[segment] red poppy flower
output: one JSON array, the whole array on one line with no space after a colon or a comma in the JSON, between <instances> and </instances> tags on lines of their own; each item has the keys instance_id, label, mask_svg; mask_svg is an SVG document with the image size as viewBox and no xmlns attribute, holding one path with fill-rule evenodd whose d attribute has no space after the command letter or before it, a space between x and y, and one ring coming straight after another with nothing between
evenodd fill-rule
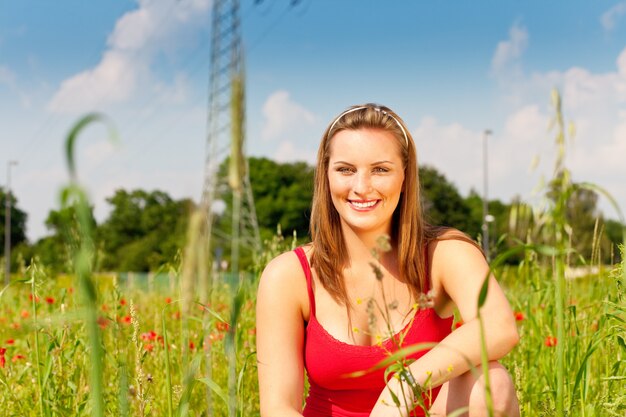
<instances>
[{"instance_id":1,"label":"red poppy flower","mask_svg":"<svg viewBox=\"0 0 626 417\"><path fill-rule=\"evenodd\" d=\"M9 345L14 345L15 341L14 339L9 339L5 342Z\"/></svg>"},{"instance_id":2,"label":"red poppy flower","mask_svg":"<svg viewBox=\"0 0 626 417\"><path fill-rule=\"evenodd\" d=\"M553 336L547 336L544 343L546 347L553 347L557 345L557 338Z\"/></svg>"},{"instance_id":3,"label":"red poppy flower","mask_svg":"<svg viewBox=\"0 0 626 417\"><path fill-rule=\"evenodd\" d=\"M126 315L126 316L120 318L120 322L124 323L125 324L131 324L131 322L132 320L130 315Z\"/></svg>"},{"instance_id":4,"label":"red poppy flower","mask_svg":"<svg viewBox=\"0 0 626 417\"><path fill-rule=\"evenodd\" d=\"M217 331L218 330L224 332L229 330L230 329L230 325L228 323L220 321L219 320L216 324Z\"/></svg>"},{"instance_id":5,"label":"red poppy flower","mask_svg":"<svg viewBox=\"0 0 626 417\"><path fill-rule=\"evenodd\" d=\"M28 318L30 314L28 310L22 310L20 314L22 318L26 319L27 318Z\"/></svg>"},{"instance_id":6,"label":"red poppy flower","mask_svg":"<svg viewBox=\"0 0 626 417\"><path fill-rule=\"evenodd\" d=\"M166 297L165 299L165 303L168 304L170 304L172 302L172 298L170 297Z\"/></svg>"},{"instance_id":7,"label":"red poppy flower","mask_svg":"<svg viewBox=\"0 0 626 417\"><path fill-rule=\"evenodd\" d=\"M147 341L152 341L156 339L157 337L157 333L154 331L149 331L151 332L144 333L143 332L141 336L142 340Z\"/></svg>"},{"instance_id":8,"label":"red poppy flower","mask_svg":"<svg viewBox=\"0 0 626 417\"><path fill-rule=\"evenodd\" d=\"M195 345L193 341L190 341L189 344L189 348L190 350L194 350L195 349Z\"/></svg>"},{"instance_id":9,"label":"red poppy flower","mask_svg":"<svg viewBox=\"0 0 626 417\"><path fill-rule=\"evenodd\" d=\"M520 311L516 311L515 314L515 320L517 321L521 321L525 319L525 317L524 313Z\"/></svg>"},{"instance_id":10,"label":"red poppy flower","mask_svg":"<svg viewBox=\"0 0 626 417\"><path fill-rule=\"evenodd\" d=\"M46 303L52 305L50 304L54 304L55 300L53 297L49 296L48 295L45 299Z\"/></svg>"},{"instance_id":11,"label":"red poppy flower","mask_svg":"<svg viewBox=\"0 0 626 417\"><path fill-rule=\"evenodd\" d=\"M457 329L463 325L464 324L463 320L460 320L454 324L454 328Z\"/></svg>"},{"instance_id":12,"label":"red poppy flower","mask_svg":"<svg viewBox=\"0 0 626 417\"><path fill-rule=\"evenodd\" d=\"M105 329L106 328L108 324L108 320L104 317L100 316L99 318L98 316L97 322L99 326L101 329Z\"/></svg>"},{"instance_id":13,"label":"red poppy flower","mask_svg":"<svg viewBox=\"0 0 626 417\"><path fill-rule=\"evenodd\" d=\"M125 306L127 303L125 299L123 298L121 299L120 300L120 304L121 306Z\"/></svg>"},{"instance_id":14,"label":"red poppy flower","mask_svg":"<svg viewBox=\"0 0 626 417\"><path fill-rule=\"evenodd\" d=\"M12 362L17 362L15 361L23 359L27 358L23 355L21 354L17 354L12 357Z\"/></svg>"},{"instance_id":15,"label":"red poppy flower","mask_svg":"<svg viewBox=\"0 0 626 417\"><path fill-rule=\"evenodd\" d=\"M154 345L150 343L144 345L144 349L149 352L152 352L154 348Z\"/></svg>"},{"instance_id":16,"label":"red poppy flower","mask_svg":"<svg viewBox=\"0 0 626 417\"><path fill-rule=\"evenodd\" d=\"M34 299L35 302L39 302L40 300L41 299L37 296L36 296L32 293L30 293L29 296L29 301L31 301L31 303Z\"/></svg>"}]
</instances>

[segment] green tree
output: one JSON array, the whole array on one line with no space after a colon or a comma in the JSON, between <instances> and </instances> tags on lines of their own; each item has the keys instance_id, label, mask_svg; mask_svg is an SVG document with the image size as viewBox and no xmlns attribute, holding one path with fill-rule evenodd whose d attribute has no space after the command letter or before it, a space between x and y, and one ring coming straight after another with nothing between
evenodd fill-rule
<instances>
[{"instance_id":1,"label":"green tree","mask_svg":"<svg viewBox=\"0 0 626 417\"><path fill-rule=\"evenodd\" d=\"M488 223L489 231L489 240L491 256L493 258L496 253L504 249L509 247L510 239L504 242L500 242L501 238L504 234L509 234L509 223L510 205L496 199L488 201L488 214L493 216L493 221ZM465 200L465 202L470 208L471 217L470 228L467 233L481 243L483 240L478 238L482 236L483 199L473 188Z\"/></svg>"},{"instance_id":2,"label":"green tree","mask_svg":"<svg viewBox=\"0 0 626 417\"><path fill-rule=\"evenodd\" d=\"M278 163L265 158L250 158L249 164L251 183L260 228L271 235L275 232L277 225L281 226L285 235L290 235L295 231L299 237L303 238L308 235L311 203L313 191L313 168L304 162L284 163Z\"/></svg>"},{"instance_id":3,"label":"green tree","mask_svg":"<svg viewBox=\"0 0 626 417\"><path fill-rule=\"evenodd\" d=\"M11 259L11 269L14 273L19 266L17 262L18 258L23 258L24 254L28 252L28 244L26 236L26 230L27 214L19 208L17 199L12 192L8 196L11 206L10 233ZM5 237L5 221L7 194L4 188L0 187L0 251L2 251L0 257L4 257Z\"/></svg>"},{"instance_id":4,"label":"green tree","mask_svg":"<svg viewBox=\"0 0 626 417\"><path fill-rule=\"evenodd\" d=\"M617 262L621 259L619 250L617 245L623 244L623 237L622 233L624 225L623 225L618 221L610 219L605 220L605 233L610 243L609 251L605 255L604 261L608 263L613 262Z\"/></svg>"},{"instance_id":5,"label":"green tree","mask_svg":"<svg viewBox=\"0 0 626 417\"><path fill-rule=\"evenodd\" d=\"M454 227L468 234L473 237L477 235L476 231L480 229L480 217L477 219L472 216L471 208L459 193L455 185L449 182L444 175L438 172L434 167L426 166L420 167L421 196L423 203L425 216L426 220L433 224Z\"/></svg>"},{"instance_id":6,"label":"green tree","mask_svg":"<svg viewBox=\"0 0 626 417\"><path fill-rule=\"evenodd\" d=\"M10 241L12 248L27 241L26 234L26 230L27 214L19 208L17 199L13 193L10 193L9 197L11 205L11 221L10 228L11 232ZM0 187L0 248L4 249L5 239L5 219L7 194L4 188Z\"/></svg>"},{"instance_id":7,"label":"green tree","mask_svg":"<svg viewBox=\"0 0 626 417\"><path fill-rule=\"evenodd\" d=\"M97 231L97 240L101 242L104 253L102 268L111 270L128 271L145 271L154 270L166 263L173 261L177 253L184 243L186 227L189 219L189 214L194 204L191 200L187 199L176 201L164 192L160 191L149 192L142 190L136 190L129 192L125 190L117 190L114 195L106 200L114 207L109 216Z\"/></svg>"},{"instance_id":8,"label":"green tree","mask_svg":"<svg viewBox=\"0 0 626 417\"><path fill-rule=\"evenodd\" d=\"M281 227L285 236L289 236L295 231L300 239L308 235L310 212L313 189L313 168L304 162L284 163L279 163L266 158L252 157L248 159L249 174L256 212L257 219L262 239L268 239L275 234L277 226ZM225 186L219 196L226 204L226 210L220 221L220 230L230 230L230 215L232 200L232 193ZM224 174L229 162L225 161L220 168L220 173Z\"/></svg>"}]
</instances>

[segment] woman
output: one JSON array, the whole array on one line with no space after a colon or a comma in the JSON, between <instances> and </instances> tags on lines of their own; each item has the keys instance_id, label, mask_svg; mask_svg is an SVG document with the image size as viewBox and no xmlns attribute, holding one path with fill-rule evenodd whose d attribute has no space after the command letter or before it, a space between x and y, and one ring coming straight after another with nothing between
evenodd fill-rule
<instances>
[{"instance_id":1,"label":"woman","mask_svg":"<svg viewBox=\"0 0 626 417\"><path fill-rule=\"evenodd\" d=\"M257 349L261 415L269 417L293 416L318 417L325 416L366 417L421 415L443 416L467 406L469 416L486 415L484 382L481 364L480 324L477 318L477 298L489 268L480 250L472 241L456 230L434 227L425 223L421 211L417 162L414 142L403 121L387 107L367 104L349 108L332 121L325 132L319 149L311 218L311 244L278 256L267 265L260 280L257 302ZM494 408L503 416L516 417L519 412L514 386L508 373L497 361L511 350L519 339L510 306L494 278L490 277L488 296L481 310L489 362L489 376ZM404 370L386 376L384 369L370 369L399 348L430 342L409 356ZM465 324L451 332L452 318L456 308ZM303 410L304 375L305 369L310 386ZM420 386L425 390L422 398L414 398L412 388ZM381 238L386 236L388 247L380 247Z\"/></svg>"}]
</instances>

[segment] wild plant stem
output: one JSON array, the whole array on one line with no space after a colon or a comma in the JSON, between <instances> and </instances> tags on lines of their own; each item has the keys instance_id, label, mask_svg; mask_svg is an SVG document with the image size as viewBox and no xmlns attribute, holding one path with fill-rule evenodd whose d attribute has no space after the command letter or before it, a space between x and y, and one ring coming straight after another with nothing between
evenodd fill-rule
<instances>
[{"instance_id":1,"label":"wild plant stem","mask_svg":"<svg viewBox=\"0 0 626 417\"><path fill-rule=\"evenodd\" d=\"M489 370L489 361L487 349L483 319L479 308L478 313L478 319L480 327L481 353L481 362L483 373L484 381L485 401L487 409L488 415L490 417L494 417L494 411L492 395L490 387Z\"/></svg>"},{"instance_id":2,"label":"wild plant stem","mask_svg":"<svg viewBox=\"0 0 626 417\"><path fill-rule=\"evenodd\" d=\"M165 358L166 383L166 387L168 406L168 417L173 417L172 385L171 380L171 373L169 351L169 344L166 327L165 316L165 312L166 306L162 314L162 328L164 348Z\"/></svg>"},{"instance_id":3,"label":"wild plant stem","mask_svg":"<svg viewBox=\"0 0 626 417\"><path fill-rule=\"evenodd\" d=\"M33 319L34 328L35 330L34 335L34 339L36 362L37 378L39 391L38 402L39 409L41 417L45 416L44 411L44 406L43 399L44 395L41 377L41 369L39 346L39 340L38 335L39 331L37 317L36 299L35 290L35 271L32 271L31 282L31 287Z\"/></svg>"},{"instance_id":4,"label":"wild plant stem","mask_svg":"<svg viewBox=\"0 0 626 417\"><path fill-rule=\"evenodd\" d=\"M557 416L564 416L564 367L565 337L564 301L563 297L565 292L564 263L563 256L558 254L555 261L555 276L556 280L555 287L555 302L556 316L557 334L556 357L556 370L557 376L556 397L556 408Z\"/></svg>"}]
</instances>

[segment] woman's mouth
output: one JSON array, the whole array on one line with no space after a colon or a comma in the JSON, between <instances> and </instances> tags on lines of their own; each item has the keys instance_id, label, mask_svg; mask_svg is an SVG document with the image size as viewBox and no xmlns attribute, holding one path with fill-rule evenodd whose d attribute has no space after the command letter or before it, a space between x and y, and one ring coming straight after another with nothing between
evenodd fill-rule
<instances>
[{"instance_id":1,"label":"woman's mouth","mask_svg":"<svg viewBox=\"0 0 626 417\"><path fill-rule=\"evenodd\" d=\"M380 200L376 199L377 200L348 200L349 204L354 208L358 210L367 210L372 208L377 205Z\"/></svg>"}]
</instances>

